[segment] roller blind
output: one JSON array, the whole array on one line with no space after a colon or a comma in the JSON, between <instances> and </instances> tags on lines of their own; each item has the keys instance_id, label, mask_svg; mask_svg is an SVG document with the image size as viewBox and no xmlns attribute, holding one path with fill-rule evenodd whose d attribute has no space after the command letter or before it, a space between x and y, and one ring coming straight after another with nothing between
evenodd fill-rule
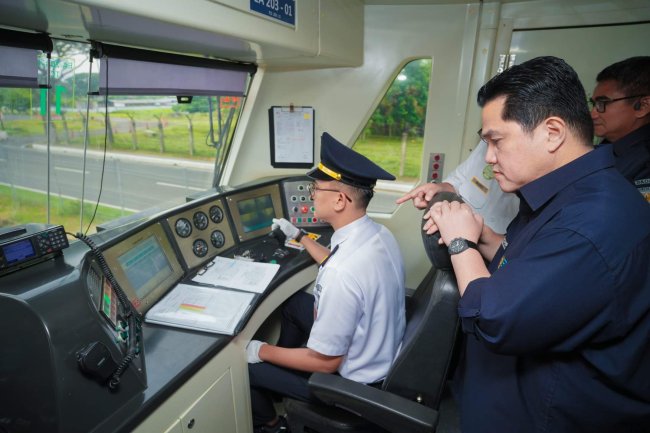
<instances>
[{"instance_id":1,"label":"roller blind","mask_svg":"<svg viewBox=\"0 0 650 433\"><path fill-rule=\"evenodd\" d=\"M4 29L0 29L0 87L12 87L35 88L39 87L38 82L38 51L52 52L52 43L50 39L47 35L13 31Z\"/></svg>"},{"instance_id":2,"label":"roller blind","mask_svg":"<svg viewBox=\"0 0 650 433\"><path fill-rule=\"evenodd\" d=\"M255 65L234 63L217 60L145 51L121 47L103 45L97 48L100 55L100 94L106 94L106 87L111 95L209 95L242 96L246 88L248 76L256 71Z\"/></svg>"}]
</instances>

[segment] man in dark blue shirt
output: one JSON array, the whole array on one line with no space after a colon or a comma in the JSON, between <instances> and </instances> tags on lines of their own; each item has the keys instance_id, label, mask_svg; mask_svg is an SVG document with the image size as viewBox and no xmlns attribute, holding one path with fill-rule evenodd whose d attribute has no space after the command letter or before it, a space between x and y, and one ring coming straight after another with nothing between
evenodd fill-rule
<instances>
[{"instance_id":1,"label":"man in dark blue shirt","mask_svg":"<svg viewBox=\"0 0 650 433\"><path fill-rule=\"evenodd\" d=\"M637 56L615 63L602 70L597 76L597 84L590 99L592 119L594 123L595 135L603 138L601 144L613 143L616 167L628 180L634 184L649 203L650 201L650 56Z\"/></svg>"},{"instance_id":2,"label":"man in dark blue shirt","mask_svg":"<svg viewBox=\"0 0 650 433\"><path fill-rule=\"evenodd\" d=\"M513 67L493 78L479 90L478 101L483 108L481 136L488 144L487 159L502 190L520 195L520 211L504 236L494 234L466 204L442 202L431 207L425 229L430 232L438 230L448 246L461 294L459 312L466 339L456 378L462 432L632 433L650 432L650 207L615 168L611 146L591 147L593 129L583 88L574 70L562 60L552 57L540 57Z\"/></svg>"}]
</instances>

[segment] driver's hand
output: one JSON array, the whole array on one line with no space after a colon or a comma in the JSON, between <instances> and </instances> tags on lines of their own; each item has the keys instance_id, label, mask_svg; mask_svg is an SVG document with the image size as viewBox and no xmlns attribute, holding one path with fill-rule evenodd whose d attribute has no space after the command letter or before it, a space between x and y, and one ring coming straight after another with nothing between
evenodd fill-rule
<instances>
[{"instance_id":1,"label":"driver's hand","mask_svg":"<svg viewBox=\"0 0 650 433\"><path fill-rule=\"evenodd\" d=\"M280 228L280 229L284 234L287 238L289 240L295 239L299 234L300 230L293 225L287 220L283 218L279 219L272 219L272 229Z\"/></svg>"},{"instance_id":2,"label":"driver's hand","mask_svg":"<svg viewBox=\"0 0 650 433\"><path fill-rule=\"evenodd\" d=\"M247 363L257 363L262 362L259 356L259 352L262 345L266 344L265 342L257 340L251 340L248 344L246 348L247 358Z\"/></svg>"}]
</instances>

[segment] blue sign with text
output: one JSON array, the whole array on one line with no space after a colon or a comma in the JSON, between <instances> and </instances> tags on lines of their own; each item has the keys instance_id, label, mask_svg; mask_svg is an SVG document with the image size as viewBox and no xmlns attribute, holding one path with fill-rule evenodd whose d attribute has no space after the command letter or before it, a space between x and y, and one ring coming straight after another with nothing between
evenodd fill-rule
<instances>
[{"instance_id":1,"label":"blue sign with text","mask_svg":"<svg viewBox=\"0 0 650 433\"><path fill-rule=\"evenodd\" d=\"M270 18L295 27L296 4L295 0L250 0L250 10L258 13Z\"/></svg>"}]
</instances>

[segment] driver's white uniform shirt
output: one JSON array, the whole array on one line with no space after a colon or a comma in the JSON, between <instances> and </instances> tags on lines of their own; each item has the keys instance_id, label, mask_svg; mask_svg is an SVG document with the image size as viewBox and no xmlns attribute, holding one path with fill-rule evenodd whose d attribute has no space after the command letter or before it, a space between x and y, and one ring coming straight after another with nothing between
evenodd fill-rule
<instances>
[{"instance_id":1,"label":"driver's white uniform shirt","mask_svg":"<svg viewBox=\"0 0 650 433\"><path fill-rule=\"evenodd\" d=\"M345 355L338 370L341 376L362 383L373 383L385 378L400 344L405 330L404 298L405 274L403 260L397 243L390 231L366 215L334 232L331 241L331 250L337 249L320 269L314 290L316 317L306 346L322 354L332 356Z\"/></svg>"},{"instance_id":2,"label":"driver's white uniform shirt","mask_svg":"<svg viewBox=\"0 0 650 433\"><path fill-rule=\"evenodd\" d=\"M498 183L493 177L491 168L485 161L487 146L485 142L481 141L468 157L454 170L443 181L451 184L466 203L484 218L484 222L497 233L504 234L509 224L519 211L519 199L515 194L503 192Z\"/></svg>"}]
</instances>

